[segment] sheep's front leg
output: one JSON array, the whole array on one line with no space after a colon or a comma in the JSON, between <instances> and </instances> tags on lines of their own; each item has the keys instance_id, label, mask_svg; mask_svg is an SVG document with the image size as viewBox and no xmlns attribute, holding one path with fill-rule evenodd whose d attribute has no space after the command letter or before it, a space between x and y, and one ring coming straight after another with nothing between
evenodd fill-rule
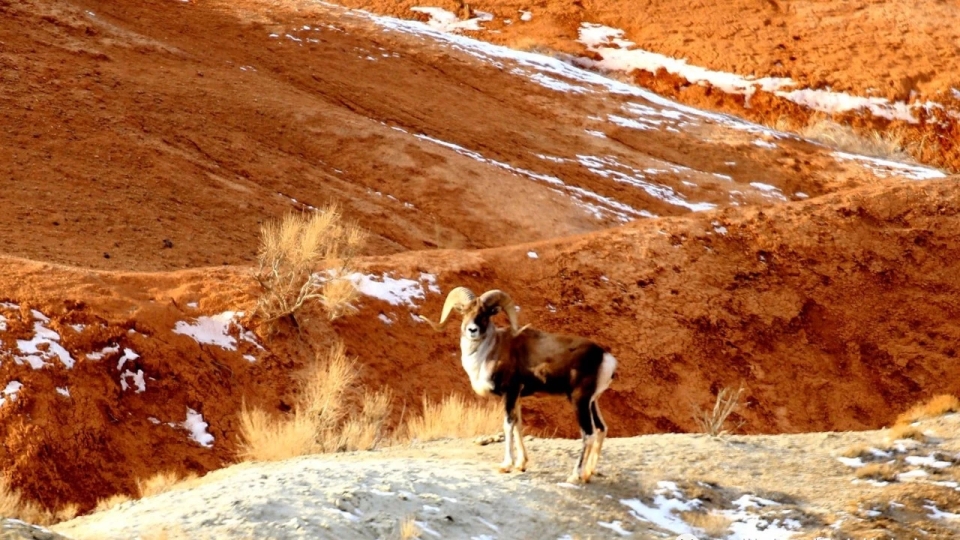
<instances>
[{"instance_id":1,"label":"sheep's front leg","mask_svg":"<svg viewBox=\"0 0 960 540\"><path fill-rule=\"evenodd\" d=\"M506 473L512 470L515 459L515 428L517 424L517 407L519 396L519 392L508 391L505 395L504 400L504 407L505 411L503 428L504 434L505 457L499 468L500 473Z\"/></svg>"}]
</instances>

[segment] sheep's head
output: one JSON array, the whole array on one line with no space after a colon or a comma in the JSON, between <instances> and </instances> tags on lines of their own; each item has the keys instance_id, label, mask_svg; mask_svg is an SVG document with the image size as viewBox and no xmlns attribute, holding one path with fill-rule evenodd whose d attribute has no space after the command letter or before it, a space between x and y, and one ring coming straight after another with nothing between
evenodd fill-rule
<instances>
[{"instance_id":1,"label":"sheep's head","mask_svg":"<svg viewBox=\"0 0 960 540\"><path fill-rule=\"evenodd\" d=\"M490 290L477 297L470 289L463 287L456 287L449 292L443 307L439 324L434 324L430 321L434 328L439 330L447 321L452 311L456 310L462 314L461 334L465 337L475 340L481 339L492 326L491 318L502 310L509 318L512 332L515 336L523 330L518 328L516 308L512 300L508 294L499 290Z\"/></svg>"}]
</instances>

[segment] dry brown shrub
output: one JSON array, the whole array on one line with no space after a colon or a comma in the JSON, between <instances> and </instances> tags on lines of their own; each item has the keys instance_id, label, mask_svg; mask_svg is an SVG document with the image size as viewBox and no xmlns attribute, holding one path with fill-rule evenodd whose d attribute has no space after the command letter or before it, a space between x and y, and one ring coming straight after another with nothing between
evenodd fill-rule
<instances>
[{"instance_id":1,"label":"dry brown shrub","mask_svg":"<svg viewBox=\"0 0 960 540\"><path fill-rule=\"evenodd\" d=\"M741 386L735 391L727 387L722 388L717 395L714 406L711 410L696 410L694 413L694 420L701 432L706 433L712 436L720 436L730 433L724 426L729 416L737 410L744 388ZM742 426L742 421L737 426L733 428L735 430Z\"/></svg>"},{"instance_id":2,"label":"dry brown shrub","mask_svg":"<svg viewBox=\"0 0 960 540\"><path fill-rule=\"evenodd\" d=\"M855 474L857 478L864 479L870 479L879 481L892 482L896 481L897 475L895 468L890 463L871 463L863 466L857 469Z\"/></svg>"},{"instance_id":3,"label":"dry brown shrub","mask_svg":"<svg viewBox=\"0 0 960 540\"><path fill-rule=\"evenodd\" d=\"M390 391L366 392L360 397L354 397L358 376L354 360L347 357L343 343L339 342L297 374L298 399L291 413L273 415L261 409L241 409L241 437L237 456L243 461L261 461L280 460L307 454L372 449L383 440L386 421L389 417L392 398Z\"/></svg>"},{"instance_id":4,"label":"dry brown shrub","mask_svg":"<svg viewBox=\"0 0 960 540\"><path fill-rule=\"evenodd\" d=\"M174 471L160 472L145 480L137 479L136 483L141 498L148 497L161 494L171 490L185 482L192 481L199 477L194 473L190 473L186 476L182 476L178 473Z\"/></svg>"},{"instance_id":5,"label":"dry brown shrub","mask_svg":"<svg viewBox=\"0 0 960 540\"><path fill-rule=\"evenodd\" d=\"M297 313L307 301L318 300L324 306L330 319L335 319L353 310L350 303L358 293L348 277L349 266L364 244L367 235L356 226L344 223L339 209L334 205L323 209L302 214L290 213L281 220L268 222L262 226L258 262L255 276L262 289L255 311L266 324L288 316L295 323ZM315 274L322 267L327 267L327 278L322 278Z\"/></svg>"},{"instance_id":6,"label":"dry brown shrub","mask_svg":"<svg viewBox=\"0 0 960 540\"><path fill-rule=\"evenodd\" d=\"M910 161L911 159L904 146L903 137L903 132L899 130L873 131L866 135L862 135L849 126L837 122L826 116L815 115L810 122L797 130L798 134L806 138L820 142L846 152L902 161Z\"/></svg>"},{"instance_id":7,"label":"dry brown shrub","mask_svg":"<svg viewBox=\"0 0 960 540\"><path fill-rule=\"evenodd\" d=\"M950 413L960 412L960 401L957 397L947 394L936 396L925 402L919 403L915 405L897 417L894 425L901 425L910 424L925 419L938 417Z\"/></svg>"},{"instance_id":8,"label":"dry brown shrub","mask_svg":"<svg viewBox=\"0 0 960 540\"><path fill-rule=\"evenodd\" d=\"M723 538L728 535L730 526L732 522L730 518L714 512L690 511L680 512L679 516L688 524L693 527L702 530L709 538Z\"/></svg>"},{"instance_id":9,"label":"dry brown shrub","mask_svg":"<svg viewBox=\"0 0 960 540\"><path fill-rule=\"evenodd\" d=\"M896 425L890 429L888 436L890 440L908 439L912 439L922 443L922 442L926 442L927 438L925 434L917 427L909 425Z\"/></svg>"},{"instance_id":10,"label":"dry brown shrub","mask_svg":"<svg viewBox=\"0 0 960 540\"><path fill-rule=\"evenodd\" d=\"M424 397L423 404L423 414L411 417L406 424L406 437L423 442L446 438L457 438L472 437L494 433L503 427L503 412L498 402L494 401L482 402L468 401L461 395L450 395L438 403L431 403Z\"/></svg>"}]
</instances>

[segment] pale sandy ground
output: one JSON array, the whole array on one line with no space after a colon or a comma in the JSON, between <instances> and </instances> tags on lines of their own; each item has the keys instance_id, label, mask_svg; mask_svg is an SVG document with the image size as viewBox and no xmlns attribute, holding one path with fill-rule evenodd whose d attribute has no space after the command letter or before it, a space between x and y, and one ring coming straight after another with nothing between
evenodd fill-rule
<instances>
[{"instance_id":1,"label":"pale sandy ground","mask_svg":"<svg viewBox=\"0 0 960 540\"><path fill-rule=\"evenodd\" d=\"M61 524L52 529L74 539L141 538L312 538L353 539L396 538L399 521L412 517L419 525L421 538L511 539L516 538L674 538L681 532L692 532L699 538L897 538L901 537L950 538L960 534L960 501L955 480L960 474L960 415L951 415L919 426L932 437L926 442L890 441L887 431L712 438L701 435L656 435L608 440L600 470L605 475L582 487L564 483L579 442L568 440L535 439L528 443L533 465L525 474L499 474L492 471L501 456L501 443L481 447L470 441L454 440L360 453L305 457L277 463L248 463L217 471L186 487ZM887 484L856 479L854 466L837 458L857 445L878 450L861 461L892 462L900 478ZM671 511L691 508L726 516L730 523L710 537Z\"/></svg>"}]
</instances>

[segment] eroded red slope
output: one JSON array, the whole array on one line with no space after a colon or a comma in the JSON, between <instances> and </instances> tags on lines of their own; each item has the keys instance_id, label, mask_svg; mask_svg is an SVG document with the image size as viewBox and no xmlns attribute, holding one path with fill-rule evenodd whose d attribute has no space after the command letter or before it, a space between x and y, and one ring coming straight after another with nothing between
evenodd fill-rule
<instances>
[{"instance_id":1,"label":"eroded red slope","mask_svg":"<svg viewBox=\"0 0 960 540\"><path fill-rule=\"evenodd\" d=\"M413 312L436 318L443 300L421 273L436 275L442 292L461 284L480 291L497 286L511 293L521 308L521 319L543 329L591 336L611 348L620 361L620 376L602 401L614 435L693 430L692 409L709 405L719 387L745 385L747 405L741 414L747 433L859 429L884 425L909 404L931 394L960 392L954 364L958 336L956 298L960 284L957 205L959 178L872 188L774 208L746 208L638 223L577 238L477 252L443 251L401 254L364 261L365 274L420 281L424 295L404 306L364 296L359 313L327 327L319 313L300 335L291 330L262 341L263 350L236 337L237 351L173 332L179 323L249 305L253 285L242 269L202 270L168 274L94 273L8 259L3 261L4 289L21 302L19 311L4 309L11 330L0 335L6 351L15 351L14 339L31 339L35 308L46 315L77 363L71 370L56 361L39 370L4 359L3 371L23 383L16 400L0 406L1 466L28 495L54 507L70 500L86 505L117 491L134 492L135 480L165 469L204 471L233 459L241 398L280 411L289 405L290 373L339 334L360 360L364 385L391 387L397 399L393 418L416 411L424 395L435 399L452 392L471 392L458 360L456 330L439 335L409 316ZM569 405L556 398L526 400L526 423L543 434L576 435ZM181 425L189 408L201 413L214 440L211 449L200 446ZM122 369L143 370L146 390L138 394L131 379L124 390L118 361L128 347L140 356ZM87 355L112 344L119 349L98 360ZM57 388L69 388L69 399L58 393Z\"/></svg>"}]
</instances>

